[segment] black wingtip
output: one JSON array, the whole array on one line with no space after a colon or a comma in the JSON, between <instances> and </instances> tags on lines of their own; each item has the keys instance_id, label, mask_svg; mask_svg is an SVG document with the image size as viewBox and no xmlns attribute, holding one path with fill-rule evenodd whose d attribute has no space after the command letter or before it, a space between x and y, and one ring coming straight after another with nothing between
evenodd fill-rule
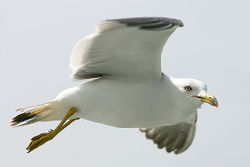
<instances>
[{"instance_id":1,"label":"black wingtip","mask_svg":"<svg viewBox=\"0 0 250 167\"><path fill-rule=\"evenodd\" d=\"M135 18L126 18L116 19L106 20L109 21L116 21L120 23L125 24L128 26L136 26L140 28L140 29L155 30L164 30L169 29L174 26L176 26L183 27L184 25L182 21L178 19L163 17L139 17Z\"/></svg>"},{"instance_id":2,"label":"black wingtip","mask_svg":"<svg viewBox=\"0 0 250 167\"><path fill-rule=\"evenodd\" d=\"M176 24L181 27L185 26L184 25L184 24L181 20L177 19L176 20L177 23Z\"/></svg>"}]
</instances>

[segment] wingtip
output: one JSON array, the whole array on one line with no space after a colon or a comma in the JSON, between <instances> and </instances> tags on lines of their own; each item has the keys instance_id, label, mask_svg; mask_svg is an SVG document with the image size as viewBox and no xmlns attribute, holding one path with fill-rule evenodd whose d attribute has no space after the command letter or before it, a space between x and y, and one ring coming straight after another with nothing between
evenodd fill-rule
<instances>
[{"instance_id":1,"label":"wingtip","mask_svg":"<svg viewBox=\"0 0 250 167\"><path fill-rule=\"evenodd\" d=\"M184 24L181 20L177 19L177 23L180 27L184 27Z\"/></svg>"},{"instance_id":2,"label":"wingtip","mask_svg":"<svg viewBox=\"0 0 250 167\"><path fill-rule=\"evenodd\" d=\"M136 26L140 28L140 29L153 30L164 30L172 28L173 26L182 27L184 26L183 22L181 20L173 18L163 17L133 17L131 18L124 18L105 20L108 22L117 22L122 24L126 24L128 26Z\"/></svg>"},{"instance_id":3,"label":"wingtip","mask_svg":"<svg viewBox=\"0 0 250 167\"><path fill-rule=\"evenodd\" d=\"M182 20L178 19L173 19L173 24L178 27L184 27L184 22L183 24Z\"/></svg>"}]
</instances>

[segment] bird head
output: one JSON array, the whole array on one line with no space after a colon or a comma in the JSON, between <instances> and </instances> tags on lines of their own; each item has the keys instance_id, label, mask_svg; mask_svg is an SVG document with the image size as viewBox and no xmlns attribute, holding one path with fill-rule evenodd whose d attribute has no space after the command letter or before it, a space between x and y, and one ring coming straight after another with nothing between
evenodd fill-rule
<instances>
[{"instance_id":1,"label":"bird head","mask_svg":"<svg viewBox=\"0 0 250 167\"><path fill-rule=\"evenodd\" d=\"M183 93L191 100L195 103L194 104L200 107L203 103L207 103L213 106L218 107L218 102L216 98L212 95L208 93L207 92L207 86L204 82L193 79L187 79L175 78L171 78L171 80L178 89Z\"/></svg>"}]
</instances>

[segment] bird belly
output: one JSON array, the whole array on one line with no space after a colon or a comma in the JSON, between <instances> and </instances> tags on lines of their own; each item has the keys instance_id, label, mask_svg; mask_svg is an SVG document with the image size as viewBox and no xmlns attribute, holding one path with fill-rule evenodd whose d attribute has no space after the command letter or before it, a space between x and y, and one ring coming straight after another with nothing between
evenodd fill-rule
<instances>
[{"instance_id":1,"label":"bird belly","mask_svg":"<svg viewBox=\"0 0 250 167\"><path fill-rule=\"evenodd\" d=\"M145 127L153 127L173 124L179 121L172 112L170 106L174 106L175 102L170 98L164 98L164 86L159 82L126 82L104 79L100 79L84 83L78 87L64 91L65 92L58 96L57 100L67 106L77 107L80 111L75 114L75 117L80 117L88 120L113 126L127 128L138 127L136 128Z\"/></svg>"}]
</instances>

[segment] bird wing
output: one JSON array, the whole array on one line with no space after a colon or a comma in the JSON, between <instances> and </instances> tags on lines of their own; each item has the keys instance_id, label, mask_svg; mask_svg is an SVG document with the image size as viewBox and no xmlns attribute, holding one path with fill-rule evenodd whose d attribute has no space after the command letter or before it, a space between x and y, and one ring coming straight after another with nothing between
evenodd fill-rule
<instances>
[{"instance_id":1,"label":"bird wing","mask_svg":"<svg viewBox=\"0 0 250 167\"><path fill-rule=\"evenodd\" d=\"M145 17L143 18L138 18L116 19L104 21L98 24L96 32L84 38L77 43L73 49L71 57L70 67L72 68L72 78L78 80L107 76L134 77L138 78L143 77L149 77L149 78L161 76L161 54L165 43L169 37L175 30L178 27L182 27L183 23L179 20L175 19L155 17Z\"/></svg>"},{"instance_id":2,"label":"bird wing","mask_svg":"<svg viewBox=\"0 0 250 167\"><path fill-rule=\"evenodd\" d=\"M171 126L164 126L153 128L141 128L140 130L146 134L146 138L149 139L153 140L155 144L157 144L160 149L165 147L168 153L169 152L175 151L176 154L183 152L190 146L193 140L195 133L197 117L197 112L196 112L189 116L187 120Z\"/></svg>"}]
</instances>

